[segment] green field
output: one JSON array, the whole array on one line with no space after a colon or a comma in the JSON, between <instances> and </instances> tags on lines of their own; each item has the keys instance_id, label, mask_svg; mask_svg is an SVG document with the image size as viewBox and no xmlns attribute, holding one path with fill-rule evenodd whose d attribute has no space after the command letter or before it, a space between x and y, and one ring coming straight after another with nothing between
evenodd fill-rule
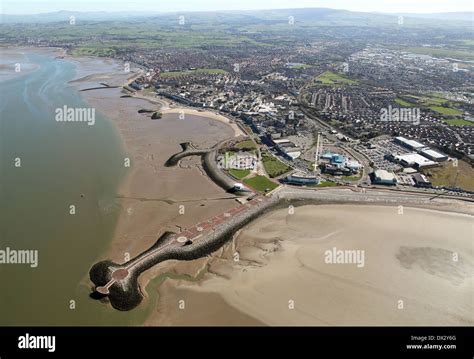
<instances>
[{"instance_id":1,"label":"green field","mask_svg":"<svg viewBox=\"0 0 474 359\"><path fill-rule=\"evenodd\" d=\"M228 72L222 69L207 69L203 68L203 69L190 70L184 71L176 71L164 72L160 73L161 78L162 77L175 77L188 75L197 74L225 74Z\"/></svg>"},{"instance_id":2,"label":"green field","mask_svg":"<svg viewBox=\"0 0 474 359\"><path fill-rule=\"evenodd\" d=\"M406 107L419 106L430 109L432 111L447 116L453 116L462 115L463 112L455 108L456 104L444 98L440 97L440 94L434 93L425 96L411 95L403 95L407 98L413 99L413 102L410 102L402 98L398 97L395 100L396 103L402 106Z\"/></svg>"},{"instance_id":3,"label":"green field","mask_svg":"<svg viewBox=\"0 0 474 359\"><path fill-rule=\"evenodd\" d=\"M457 126L474 126L474 122L469 121L461 119L448 119L442 121L450 125Z\"/></svg>"},{"instance_id":4,"label":"green field","mask_svg":"<svg viewBox=\"0 0 474 359\"><path fill-rule=\"evenodd\" d=\"M251 150L256 149L255 143L251 140L246 140L241 142L240 142L235 145L236 148L244 150Z\"/></svg>"},{"instance_id":5,"label":"green field","mask_svg":"<svg viewBox=\"0 0 474 359\"><path fill-rule=\"evenodd\" d=\"M441 97L435 95L431 95L430 97L423 100L423 104L427 106L434 105L432 106L439 105L440 105L448 103L448 100L445 99Z\"/></svg>"},{"instance_id":6,"label":"green field","mask_svg":"<svg viewBox=\"0 0 474 359\"><path fill-rule=\"evenodd\" d=\"M329 71L325 71L320 75L316 77L316 80L322 81L320 82L325 85L330 85L355 84L358 82L357 81L349 79L344 75L336 73Z\"/></svg>"},{"instance_id":7,"label":"green field","mask_svg":"<svg viewBox=\"0 0 474 359\"><path fill-rule=\"evenodd\" d=\"M467 162L459 160L457 163L457 167L454 166L454 162L450 161L446 161L441 164L441 166L423 171L426 173L430 173L431 175L430 180L434 186L460 187L465 190L474 191L474 181L472 180L474 177L474 170Z\"/></svg>"},{"instance_id":8,"label":"green field","mask_svg":"<svg viewBox=\"0 0 474 359\"><path fill-rule=\"evenodd\" d=\"M429 108L433 111L440 113L444 115L454 116L458 115L462 115L463 112L457 109L453 108L438 106L429 106Z\"/></svg>"},{"instance_id":9,"label":"green field","mask_svg":"<svg viewBox=\"0 0 474 359\"><path fill-rule=\"evenodd\" d=\"M263 164L268 175L272 178L279 176L291 170L291 168L281 161L267 152L262 152L262 158Z\"/></svg>"},{"instance_id":10,"label":"green field","mask_svg":"<svg viewBox=\"0 0 474 359\"><path fill-rule=\"evenodd\" d=\"M415 104L407 101L401 98L397 98L396 97L395 102L398 104L405 107L410 107L415 106Z\"/></svg>"},{"instance_id":11,"label":"green field","mask_svg":"<svg viewBox=\"0 0 474 359\"><path fill-rule=\"evenodd\" d=\"M120 49L128 49L197 48L203 46L214 46L237 47L249 45L262 46L267 45L248 36L229 31L231 27L227 24L213 25L212 21L206 25L180 26L173 16L159 23L153 18L143 19L143 21L123 21L115 20L111 21L87 22L78 21L77 25L71 26L67 21L55 23L35 24L26 24L22 27L20 36L17 26L9 24L2 27L2 38L15 38L19 37L23 38L42 39L49 38L59 42L71 43L81 49L83 44L87 44L87 48L94 49L98 51L105 48Z\"/></svg>"},{"instance_id":12,"label":"green field","mask_svg":"<svg viewBox=\"0 0 474 359\"><path fill-rule=\"evenodd\" d=\"M240 180L240 179L244 178L250 174L250 170L247 170L231 169L227 172L229 172L229 174L235 178Z\"/></svg>"},{"instance_id":13,"label":"green field","mask_svg":"<svg viewBox=\"0 0 474 359\"><path fill-rule=\"evenodd\" d=\"M340 42L340 51L324 53L323 61L342 61L346 41L358 46L369 38L372 32L397 49L409 49L417 53L432 53L448 56L473 58L470 21L442 21L431 19L418 19L406 17L403 29L413 29L404 34L410 37L401 43L416 44L424 40L422 32L428 29L436 28L431 37L438 40L433 43L444 43L447 47L402 47L392 38L399 29L396 16L381 14L352 13L344 15L314 12L317 9L288 9L285 10L259 11L254 14L195 12L187 14L185 23L178 23L178 14L173 13L140 18L139 21L132 16L129 20L112 18L108 20L85 20L80 15L74 27L69 24L67 15L58 13L52 23L33 22L20 25L7 23L2 24L2 37L8 44L19 44L27 39L33 42L49 40L60 46L65 46L69 48L80 47L85 44L96 51L106 48L111 48L122 54L137 49L206 49L219 47L234 48L240 51L249 45L260 48L275 47L280 48L291 47L296 49L314 40L318 41L325 40ZM456 30L455 34L438 32L443 28ZM288 20L289 16L294 16L296 22L289 27ZM317 59L297 60L312 63ZM453 45L462 47L450 49ZM300 67L308 68L306 63Z\"/></svg>"},{"instance_id":14,"label":"green field","mask_svg":"<svg viewBox=\"0 0 474 359\"><path fill-rule=\"evenodd\" d=\"M267 177L258 175L257 176L247 179L243 181L244 183L245 184L259 192L264 192L268 189L270 191L278 187L279 185L268 179Z\"/></svg>"},{"instance_id":15,"label":"green field","mask_svg":"<svg viewBox=\"0 0 474 359\"><path fill-rule=\"evenodd\" d=\"M332 187L338 185L334 182L330 181L322 181L316 186L319 187Z\"/></svg>"},{"instance_id":16,"label":"green field","mask_svg":"<svg viewBox=\"0 0 474 359\"><path fill-rule=\"evenodd\" d=\"M84 47L79 47L72 50L71 53L72 56L80 57L85 56L109 57L114 55L116 51L112 48L106 48Z\"/></svg>"},{"instance_id":17,"label":"green field","mask_svg":"<svg viewBox=\"0 0 474 359\"><path fill-rule=\"evenodd\" d=\"M445 48L429 47L406 47L402 50L412 53L416 54L429 55L435 57L441 57L446 58L444 57L457 58L463 60L474 60L474 53L469 51L450 49Z\"/></svg>"},{"instance_id":18,"label":"green field","mask_svg":"<svg viewBox=\"0 0 474 359\"><path fill-rule=\"evenodd\" d=\"M407 100L403 100L403 99L399 97L394 101L398 102L397 99L402 100L400 101L405 101L414 105L433 106L440 105L448 103L448 100L440 96L441 95L436 93L432 93L428 95L403 94L402 97L409 99Z\"/></svg>"}]
</instances>

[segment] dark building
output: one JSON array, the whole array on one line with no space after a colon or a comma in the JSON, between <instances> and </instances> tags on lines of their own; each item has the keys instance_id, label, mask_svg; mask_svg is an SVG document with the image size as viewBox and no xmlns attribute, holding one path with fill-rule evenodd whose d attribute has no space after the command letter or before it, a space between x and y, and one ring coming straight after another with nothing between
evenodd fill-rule
<instances>
[{"instance_id":1,"label":"dark building","mask_svg":"<svg viewBox=\"0 0 474 359\"><path fill-rule=\"evenodd\" d=\"M424 174L417 173L412 176L415 182L416 187L422 187L427 188L431 187L431 183Z\"/></svg>"}]
</instances>

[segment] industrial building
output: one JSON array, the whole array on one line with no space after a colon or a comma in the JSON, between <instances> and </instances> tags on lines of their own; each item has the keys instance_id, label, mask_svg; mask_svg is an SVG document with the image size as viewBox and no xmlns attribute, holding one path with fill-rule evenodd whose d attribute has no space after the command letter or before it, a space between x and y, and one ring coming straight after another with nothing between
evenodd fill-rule
<instances>
[{"instance_id":1,"label":"industrial building","mask_svg":"<svg viewBox=\"0 0 474 359\"><path fill-rule=\"evenodd\" d=\"M448 156L444 154L438 152L428 148L426 149L421 149L419 153L425 157L434 161L440 162L445 161L448 159Z\"/></svg>"},{"instance_id":2,"label":"industrial building","mask_svg":"<svg viewBox=\"0 0 474 359\"><path fill-rule=\"evenodd\" d=\"M426 188L431 187L431 183L424 174L417 173L412 176L414 181L415 181L415 186L420 187L424 187Z\"/></svg>"},{"instance_id":3,"label":"industrial building","mask_svg":"<svg viewBox=\"0 0 474 359\"><path fill-rule=\"evenodd\" d=\"M285 138L281 138L279 139L272 139L272 141L281 154L291 160L293 160L301 156L301 150L294 143L289 140Z\"/></svg>"},{"instance_id":4,"label":"industrial building","mask_svg":"<svg viewBox=\"0 0 474 359\"><path fill-rule=\"evenodd\" d=\"M411 150L413 150L417 151L422 149L426 147L425 145L421 143L414 140L411 140L401 136L397 136L399 137L395 137L394 141L399 144Z\"/></svg>"},{"instance_id":5,"label":"industrial building","mask_svg":"<svg viewBox=\"0 0 474 359\"><path fill-rule=\"evenodd\" d=\"M373 184L390 185L395 185L397 184L397 180L395 174L381 169L376 169L371 175L371 179Z\"/></svg>"},{"instance_id":6,"label":"industrial building","mask_svg":"<svg viewBox=\"0 0 474 359\"><path fill-rule=\"evenodd\" d=\"M409 154L397 155L393 156L394 160L400 164L405 167L412 167L418 169L433 167L438 166L438 163L427 158L417 153L407 153Z\"/></svg>"},{"instance_id":7,"label":"industrial building","mask_svg":"<svg viewBox=\"0 0 474 359\"><path fill-rule=\"evenodd\" d=\"M395 143L396 143L404 147L416 152L425 157L433 161L440 162L447 160L448 156L431 149L423 144L414 140L406 139L405 137L399 136L394 139Z\"/></svg>"}]
</instances>

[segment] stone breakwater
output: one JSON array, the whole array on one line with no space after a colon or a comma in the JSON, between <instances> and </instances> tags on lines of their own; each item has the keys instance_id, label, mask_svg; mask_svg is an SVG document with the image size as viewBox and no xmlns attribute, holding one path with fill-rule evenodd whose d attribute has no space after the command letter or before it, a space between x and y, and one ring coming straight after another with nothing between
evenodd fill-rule
<instances>
[{"instance_id":1,"label":"stone breakwater","mask_svg":"<svg viewBox=\"0 0 474 359\"><path fill-rule=\"evenodd\" d=\"M138 282L140 274L161 262L172 259L179 260L193 260L203 257L216 251L234 236L236 232L254 219L282 204L277 198L257 202L237 216L230 218L222 224L192 242L180 243L178 234L170 233L164 233L152 247L124 264L118 264L107 260L95 264L90 271L90 279L97 288L105 286L109 283L113 282L108 289L108 295L111 305L118 310L130 310L138 306L144 297ZM114 275L121 269L127 272L123 277L114 280Z\"/></svg>"},{"instance_id":2,"label":"stone breakwater","mask_svg":"<svg viewBox=\"0 0 474 359\"><path fill-rule=\"evenodd\" d=\"M213 150L211 149L196 149L191 143L187 142L183 143L180 143L181 148L182 146L182 151L173 155L166 161L165 166L166 167L173 167L177 165L183 158L190 156L197 156L204 155L209 152Z\"/></svg>"},{"instance_id":3,"label":"stone breakwater","mask_svg":"<svg viewBox=\"0 0 474 359\"><path fill-rule=\"evenodd\" d=\"M97 298L108 297L112 306L116 309L123 311L131 310L140 304L143 299L143 293L138 280L141 273L166 260L194 260L210 254L216 251L234 236L236 232L255 219L272 210L285 207L312 204L346 203L377 204L396 206L404 205L435 208L472 214L466 204L456 200L437 197L435 198L430 195L374 190L360 192L347 189L329 189L325 190L303 189L288 187L280 188L265 196L257 196L246 189L235 189L235 181L222 171L216 160L219 149L225 145L226 140L209 149L197 149L189 143L181 143L182 151L170 157L164 166L176 166L182 158L194 155L201 156L203 167L210 178L218 185L227 191L233 191L241 195L252 193L246 203L208 221L191 228L180 234L167 232L162 235L154 245L126 263L120 264L107 260L95 264L90 271L90 278L95 287L92 297Z\"/></svg>"},{"instance_id":4,"label":"stone breakwater","mask_svg":"<svg viewBox=\"0 0 474 359\"><path fill-rule=\"evenodd\" d=\"M270 197L257 197L245 204L246 209L237 215L228 219L192 241L188 240L184 243L179 241L179 234L165 233L153 246L130 261L120 265L109 261L102 261L93 266L90 272L90 277L97 289L109 285L108 295L112 306L119 310L129 310L138 306L144 297L138 282L140 274L161 262L172 259L179 260L193 260L213 253L233 237L236 232L255 219L270 211L280 208L312 204L349 203L376 204L396 206L403 205L418 207L427 207L471 213L466 209L455 210L452 206L454 200L444 199L433 199L428 196L399 193L393 193L377 191L363 193L347 190L320 190L320 191L287 188L276 192ZM460 204L456 202L456 207Z\"/></svg>"},{"instance_id":5,"label":"stone breakwater","mask_svg":"<svg viewBox=\"0 0 474 359\"><path fill-rule=\"evenodd\" d=\"M182 151L173 155L166 161L165 166L170 167L176 166L184 158L190 156L201 156L202 164L204 170L211 180L227 192L242 196L248 195L251 191L245 188L236 188L235 185L236 184L235 180L222 171L217 162L218 151L230 141L225 140L208 149L196 149L190 142L181 143Z\"/></svg>"}]
</instances>

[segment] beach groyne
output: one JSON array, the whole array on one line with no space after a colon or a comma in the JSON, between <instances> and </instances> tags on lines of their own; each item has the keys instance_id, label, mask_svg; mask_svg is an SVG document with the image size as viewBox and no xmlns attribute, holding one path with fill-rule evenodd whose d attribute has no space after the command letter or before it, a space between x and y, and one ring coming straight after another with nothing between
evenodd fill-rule
<instances>
[{"instance_id":1,"label":"beach groyne","mask_svg":"<svg viewBox=\"0 0 474 359\"><path fill-rule=\"evenodd\" d=\"M90 272L90 277L96 288L110 284L108 296L113 307L119 310L129 310L139 305L144 297L138 282L140 274L161 262L172 259L179 260L194 260L210 254L216 251L232 238L236 232L254 220L271 211L281 208L285 208L319 204L340 204L355 203L369 205L383 205L398 206L402 205L443 210L449 210L450 200L441 200L426 196L400 193L396 194L384 192L361 193L348 190L303 190L291 188L287 188L276 192L270 197L258 197L253 199L246 204L246 210L213 228L195 240L179 241L179 234L166 233L151 247L133 259L121 265L108 261L100 262L93 266ZM128 275L114 280L114 274L120 269L126 269Z\"/></svg>"},{"instance_id":2,"label":"beach groyne","mask_svg":"<svg viewBox=\"0 0 474 359\"><path fill-rule=\"evenodd\" d=\"M196 240L180 243L177 239L180 235L167 232L160 237L154 245L131 260L123 264L114 263L108 260L97 263L90 269L90 278L96 288L105 287L109 282L108 295L111 305L116 309L124 311L133 309L142 302L143 296L138 280L141 273L166 260L192 260L200 258L215 252L231 239L235 233L256 218L269 211L284 204L281 200L273 199L256 204L240 215L232 218ZM119 270L126 270L127 274L124 278L114 280L114 273Z\"/></svg>"}]
</instances>

